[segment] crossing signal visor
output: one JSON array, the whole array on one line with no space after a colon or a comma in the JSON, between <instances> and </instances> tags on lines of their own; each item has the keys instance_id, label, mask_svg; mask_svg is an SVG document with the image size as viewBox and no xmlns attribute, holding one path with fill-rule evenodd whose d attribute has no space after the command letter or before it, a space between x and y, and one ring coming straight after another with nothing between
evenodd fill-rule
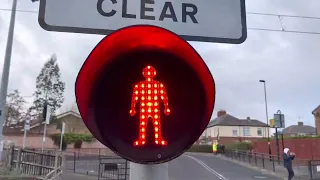
<instances>
[{"instance_id":1,"label":"crossing signal visor","mask_svg":"<svg viewBox=\"0 0 320 180\"><path fill-rule=\"evenodd\" d=\"M185 41L171 31L156 26L142 25L136 25L121 29L104 38L93 50L84 63L77 77L75 90L78 107L83 120L86 125L95 138L120 156L133 162L145 164L163 163L177 157L190 148L203 132L208 124L214 107L215 97L215 86L213 78L208 68L198 53Z\"/></svg>"}]
</instances>

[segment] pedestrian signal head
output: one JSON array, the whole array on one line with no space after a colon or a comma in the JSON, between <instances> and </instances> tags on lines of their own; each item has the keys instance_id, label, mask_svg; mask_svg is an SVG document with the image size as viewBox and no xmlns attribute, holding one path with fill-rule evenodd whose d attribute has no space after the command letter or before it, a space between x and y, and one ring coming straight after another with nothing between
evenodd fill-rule
<instances>
[{"instance_id":1,"label":"pedestrian signal head","mask_svg":"<svg viewBox=\"0 0 320 180\"><path fill-rule=\"evenodd\" d=\"M93 50L84 63L78 75L75 87L76 99L80 113L84 122L95 138L114 152L124 158L137 163L146 164L163 163L177 157L190 148L203 132L207 126L212 114L215 100L215 90L214 81L210 72L198 53L185 41L174 33L160 27L145 25L137 25L121 29L105 37Z\"/></svg>"}]
</instances>

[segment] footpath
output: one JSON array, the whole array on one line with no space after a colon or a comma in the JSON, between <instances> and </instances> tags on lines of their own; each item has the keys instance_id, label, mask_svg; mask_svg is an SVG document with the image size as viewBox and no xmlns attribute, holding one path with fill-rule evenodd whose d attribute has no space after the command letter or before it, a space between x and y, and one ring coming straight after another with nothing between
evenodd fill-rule
<instances>
[{"instance_id":1,"label":"footpath","mask_svg":"<svg viewBox=\"0 0 320 180\"><path fill-rule=\"evenodd\" d=\"M280 164L277 163L279 162L275 160L274 162L269 160L270 159L264 159L258 158L249 160L247 159L239 159L235 158L227 157L224 155L218 154L220 155L216 155L209 153L201 153L202 155L214 157L222 159L236 164L241 165L254 170L265 173L273 175L282 179L287 180L288 178L288 173L286 169L283 166L282 162L280 162ZM305 180L309 180L310 179L308 167L305 165L301 165L299 166L294 166L295 177L293 179ZM198 154L200 153L196 153L194 154Z\"/></svg>"},{"instance_id":2,"label":"footpath","mask_svg":"<svg viewBox=\"0 0 320 180\"><path fill-rule=\"evenodd\" d=\"M96 176L84 175L70 172L66 171L64 172L63 172L61 180L96 180L99 178Z\"/></svg>"}]
</instances>

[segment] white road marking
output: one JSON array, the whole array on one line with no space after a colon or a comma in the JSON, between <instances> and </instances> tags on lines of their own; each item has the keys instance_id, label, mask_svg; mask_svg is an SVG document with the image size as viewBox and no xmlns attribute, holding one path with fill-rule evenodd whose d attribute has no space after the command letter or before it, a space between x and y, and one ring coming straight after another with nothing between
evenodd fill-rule
<instances>
[{"instance_id":1,"label":"white road marking","mask_svg":"<svg viewBox=\"0 0 320 180\"><path fill-rule=\"evenodd\" d=\"M204 167L204 168L214 175L218 177L219 179L224 180L228 180L228 179L214 170L205 164L205 163L198 159L194 157L188 155L184 155L194 160Z\"/></svg>"}]
</instances>

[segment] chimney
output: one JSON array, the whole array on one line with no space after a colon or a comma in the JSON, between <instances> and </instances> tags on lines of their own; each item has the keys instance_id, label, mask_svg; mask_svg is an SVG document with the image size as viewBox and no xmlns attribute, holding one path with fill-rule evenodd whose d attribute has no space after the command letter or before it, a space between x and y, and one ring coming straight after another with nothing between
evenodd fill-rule
<instances>
[{"instance_id":1,"label":"chimney","mask_svg":"<svg viewBox=\"0 0 320 180\"><path fill-rule=\"evenodd\" d=\"M298 122L298 126L303 126L303 122Z\"/></svg>"},{"instance_id":2,"label":"chimney","mask_svg":"<svg viewBox=\"0 0 320 180\"><path fill-rule=\"evenodd\" d=\"M226 115L226 111L224 110L219 110L217 113L217 117L219 117L225 115Z\"/></svg>"},{"instance_id":3,"label":"chimney","mask_svg":"<svg viewBox=\"0 0 320 180\"><path fill-rule=\"evenodd\" d=\"M251 120L250 117L247 117L247 120L250 121Z\"/></svg>"}]
</instances>

